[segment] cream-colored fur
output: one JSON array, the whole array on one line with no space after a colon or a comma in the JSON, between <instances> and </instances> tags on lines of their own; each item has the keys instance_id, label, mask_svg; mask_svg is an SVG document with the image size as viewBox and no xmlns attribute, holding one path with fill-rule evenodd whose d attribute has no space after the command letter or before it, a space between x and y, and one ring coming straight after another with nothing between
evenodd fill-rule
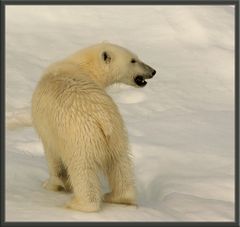
<instances>
[{"instance_id":1,"label":"cream-colored fur","mask_svg":"<svg viewBox=\"0 0 240 227\"><path fill-rule=\"evenodd\" d=\"M67 207L83 211L96 211L100 209L101 202L102 198L98 175L101 172L107 175L111 189L111 192L105 195L103 201L114 203L136 204L136 198L132 162L130 158L130 153L128 145L128 139L122 118L116 105L110 96L105 92L104 88L116 82L122 82L133 86L137 86L133 79L138 75L144 75L144 78L148 78L151 68L140 61L136 56L126 49L116 45L108 43L101 43L79 51L63 60L52 65L47 69L37 86L32 98L32 116L33 124L42 141L49 169L50 178L42 185L47 189L57 191L63 189L67 191L73 191L74 195L73 199L67 204ZM137 63L131 63L132 58L136 59Z\"/></svg>"}]
</instances>

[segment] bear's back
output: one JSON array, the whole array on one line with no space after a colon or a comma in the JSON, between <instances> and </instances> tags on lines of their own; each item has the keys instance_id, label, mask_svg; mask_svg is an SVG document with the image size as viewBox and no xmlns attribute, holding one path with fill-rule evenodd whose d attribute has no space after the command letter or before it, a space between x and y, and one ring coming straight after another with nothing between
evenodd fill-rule
<instances>
[{"instance_id":1,"label":"bear's back","mask_svg":"<svg viewBox=\"0 0 240 227\"><path fill-rule=\"evenodd\" d=\"M114 124L118 127L122 127L123 124L121 116L116 105L110 96L97 84L87 76L78 71L61 70L58 68L57 70L53 68L52 70L47 70L46 72L38 84L33 95L32 104L33 125L40 130L49 130L55 133L57 132L66 134L66 131L72 131L78 125L84 126L86 122L93 127L96 123L96 119L100 119L100 121L107 121L111 124ZM61 131L64 129L65 132Z\"/></svg>"}]
</instances>

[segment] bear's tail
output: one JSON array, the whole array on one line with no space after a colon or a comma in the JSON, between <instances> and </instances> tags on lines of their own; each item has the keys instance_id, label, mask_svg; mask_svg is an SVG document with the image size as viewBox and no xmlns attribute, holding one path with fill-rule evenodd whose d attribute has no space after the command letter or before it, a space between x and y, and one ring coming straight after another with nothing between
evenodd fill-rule
<instances>
[{"instance_id":1,"label":"bear's tail","mask_svg":"<svg viewBox=\"0 0 240 227\"><path fill-rule=\"evenodd\" d=\"M17 110L13 112L8 112L6 115L6 128L10 130L16 129L22 127L30 127L32 126L32 122L30 108L28 107L26 108L22 108Z\"/></svg>"}]
</instances>

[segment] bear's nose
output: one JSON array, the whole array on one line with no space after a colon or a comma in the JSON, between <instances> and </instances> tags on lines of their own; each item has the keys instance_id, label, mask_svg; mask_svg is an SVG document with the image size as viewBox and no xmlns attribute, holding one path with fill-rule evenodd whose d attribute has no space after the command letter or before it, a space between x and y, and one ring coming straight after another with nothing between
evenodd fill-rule
<instances>
[{"instance_id":1,"label":"bear's nose","mask_svg":"<svg viewBox=\"0 0 240 227\"><path fill-rule=\"evenodd\" d=\"M153 77L156 73L156 70L153 70L152 75Z\"/></svg>"}]
</instances>

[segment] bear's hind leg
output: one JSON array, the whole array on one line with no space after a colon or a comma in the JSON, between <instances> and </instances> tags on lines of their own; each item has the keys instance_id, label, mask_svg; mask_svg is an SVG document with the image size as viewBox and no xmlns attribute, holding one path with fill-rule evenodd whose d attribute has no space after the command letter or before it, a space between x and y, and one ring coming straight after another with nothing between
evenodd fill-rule
<instances>
[{"instance_id":1,"label":"bear's hind leg","mask_svg":"<svg viewBox=\"0 0 240 227\"><path fill-rule=\"evenodd\" d=\"M105 194L104 199L105 202L114 203L119 203L123 204L136 205L135 185L134 184L133 172L129 157L128 157L126 153L126 156L122 155L119 159L114 161L108 169L107 172L108 177L110 186L112 190L112 192Z\"/></svg>"},{"instance_id":2,"label":"bear's hind leg","mask_svg":"<svg viewBox=\"0 0 240 227\"><path fill-rule=\"evenodd\" d=\"M68 203L67 203L66 207L69 208L86 212L91 212L98 211L100 208L101 197L100 184L97 174L97 170L94 167L94 163L89 163L86 156L84 159L82 156L72 158L70 165L68 165L68 171L70 178L71 184L73 188L74 196L72 200Z\"/></svg>"}]
</instances>

